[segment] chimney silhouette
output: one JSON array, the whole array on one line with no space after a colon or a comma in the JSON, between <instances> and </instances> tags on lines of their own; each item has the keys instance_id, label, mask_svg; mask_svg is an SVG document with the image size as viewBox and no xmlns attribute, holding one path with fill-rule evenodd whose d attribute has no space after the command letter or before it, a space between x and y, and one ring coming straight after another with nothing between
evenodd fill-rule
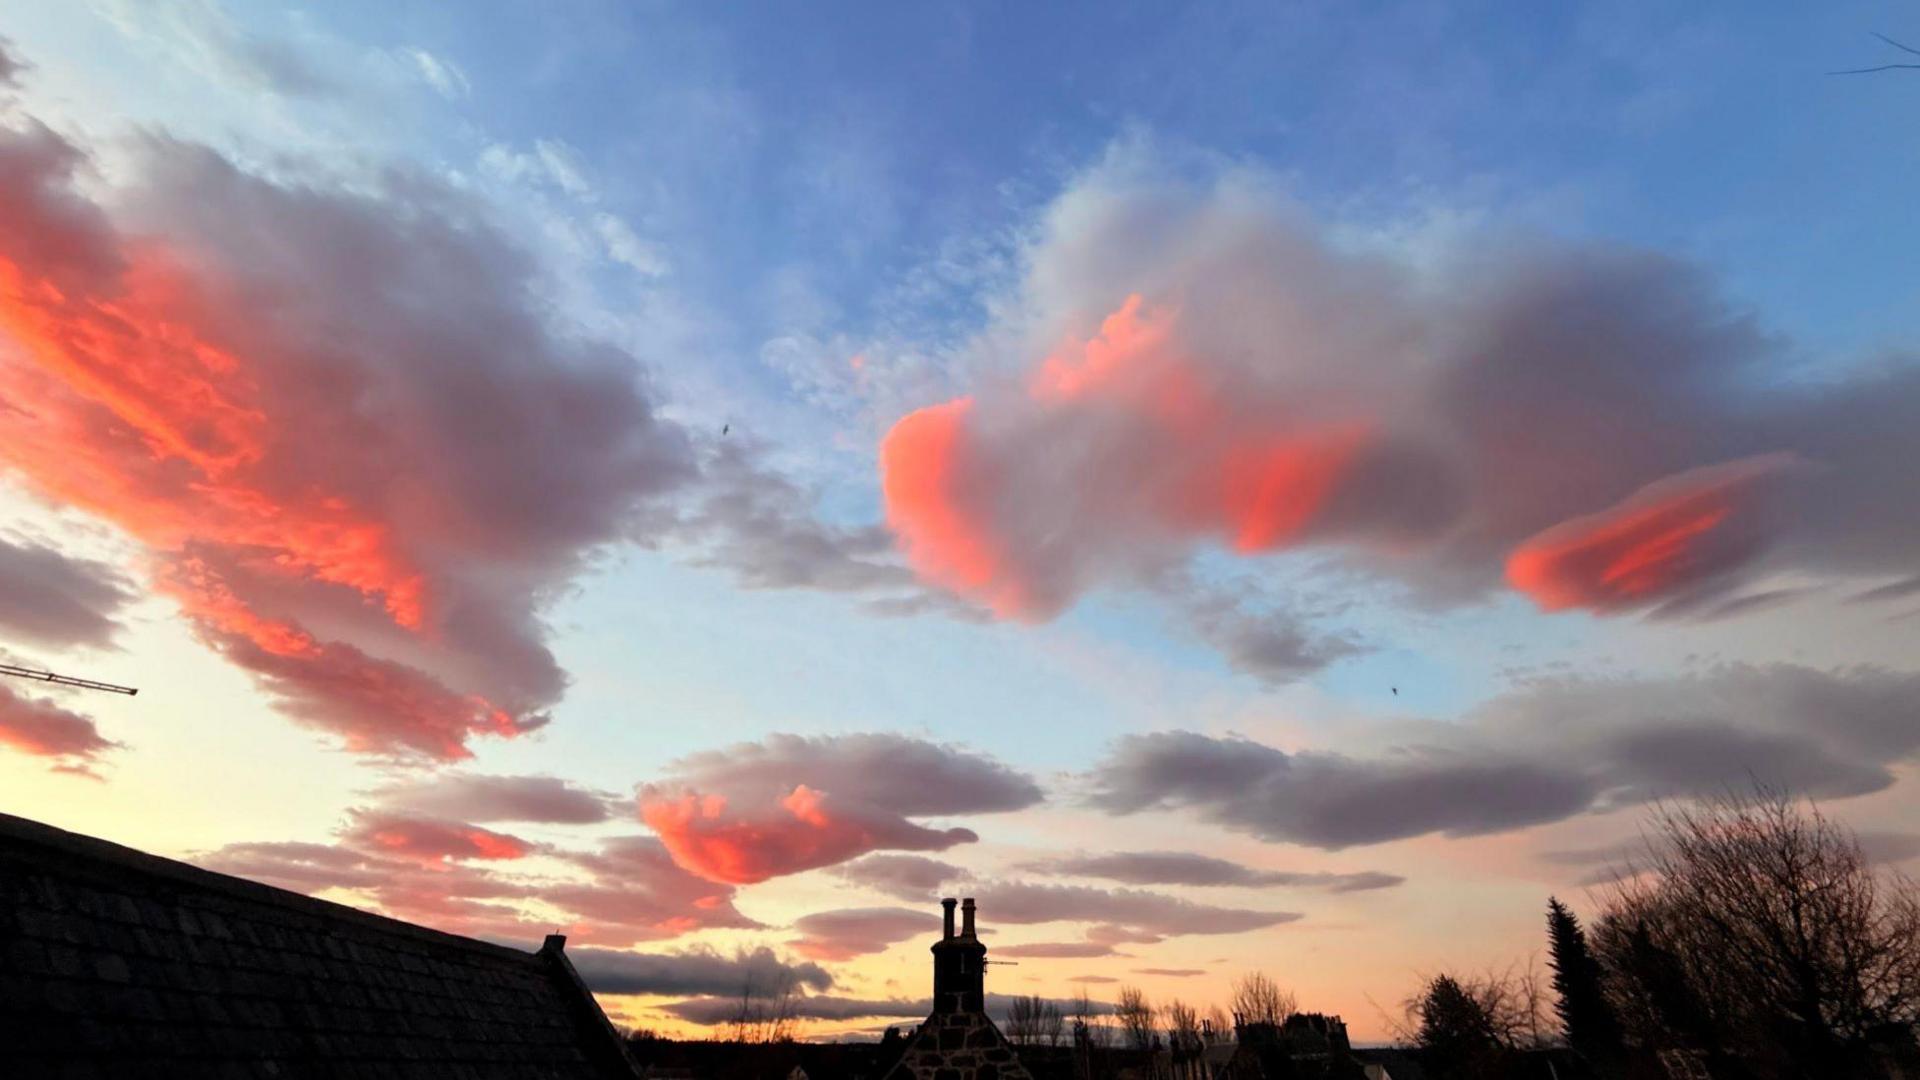
<instances>
[{"instance_id":1,"label":"chimney silhouette","mask_svg":"<svg viewBox=\"0 0 1920 1080\"><path fill-rule=\"evenodd\" d=\"M955 934L955 923L954 919L956 900L951 898L942 899L942 905L944 910L943 931L943 940L953 938Z\"/></svg>"},{"instance_id":2,"label":"chimney silhouette","mask_svg":"<svg viewBox=\"0 0 1920 1080\"><path fill-rule=\"evenodd\" d=\"M935 1015L971 1013L984 1014L984 974L986 947L977 940L974 899L968 898L962 902L963 920L961 932L955 936L952 918L955 901L949 898L942 901L945 912L945 935L931 947L934 959L933 1011Z\"/></svg>"}]
</instances>

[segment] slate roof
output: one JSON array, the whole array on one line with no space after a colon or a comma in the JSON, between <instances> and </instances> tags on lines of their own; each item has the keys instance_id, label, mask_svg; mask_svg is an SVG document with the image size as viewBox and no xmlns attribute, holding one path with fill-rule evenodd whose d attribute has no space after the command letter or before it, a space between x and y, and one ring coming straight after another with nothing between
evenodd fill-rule
<instances>
[{"instance_id":1,"label":"slate roof","mask_svg":"<svg viewBox=\"0 0 1920 1080\"><path fill-rule=\"evenodd\" d=\"M525 952L436 931L169 860L0 813L0 1077L38 1077L328 1077L411 1080L494 1077L512 1080L637 1077L618 1036L576 975L557 936L536 952Z\"/></svg>"}]
</instances>

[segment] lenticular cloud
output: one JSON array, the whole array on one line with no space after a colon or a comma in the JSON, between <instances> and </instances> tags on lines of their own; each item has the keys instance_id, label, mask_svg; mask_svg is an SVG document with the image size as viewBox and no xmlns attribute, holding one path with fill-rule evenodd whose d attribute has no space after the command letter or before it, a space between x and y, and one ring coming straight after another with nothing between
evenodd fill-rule
<instances>
[{"instance_id":1,"label":"lenticular cloud","mask_svg":"<svg viewBox=\"0 0 1920 1080\"><path fill-rule=\"evenodd\" d=\"M1167 580L1167 571L1206 547L1238 555L1309 549L1404 583L1433 600L1461 600L1510 586L1546 610L1687 611L1776 569L1852 575L1905 575L1920 558L1920 515L1890 503L1888 454L1920 451L1920 371L1909 361L1839 373L1826 385L1784 385L1768 375L1783 346L1724 300L1700 271L1654 255L1617 249L1495 243L1434 268L1335 244L1272 192L1241 176L1201 189L1111 161L1060 198L1033 250L1022 302L976 348L1001 360L967 394L905 414L881 440L879 464L888 525L921 578L988 607L1003 619L1046 620L1095 587ZM1866 432L1834 421L1849 402Z\"/></svg>"}]
</instances>

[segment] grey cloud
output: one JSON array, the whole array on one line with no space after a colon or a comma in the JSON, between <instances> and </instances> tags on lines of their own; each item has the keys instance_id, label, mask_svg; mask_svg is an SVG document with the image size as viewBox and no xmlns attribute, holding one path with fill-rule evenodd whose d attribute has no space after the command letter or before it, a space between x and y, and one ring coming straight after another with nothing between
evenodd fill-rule
<instances>
[{"instance_id":1,"label":"grey cloud","mask_svg":"<svg viewBox=\"0 0 1920 1080\"><path fill-rule=\"evenodd\" d=\"M558 777L482 775L455 771L398 782L373 791L372 796L378 802L451 819L476 822L507 821L586 824L604 821L611 817L618 802L610 796L584 789Z\"/></svg>"},{"instance_id":2,"label":"grey cloud","mask_svg":"<svg viewBox=\"0 0 1920 1080\"><path fill-rule=\"evenodd\" d=\"M1871 603L1905 598L1920 592L1920 575L1915 575L1862 591L1849 598L1851 602L1862 603Z\"/></svg>"},{"instance_id":3,"label":"grey cloud","mask_svg":"<svg viewBox=\"0 0 1920 1080\"><path fill-rule=\"evenodd\" d=\"M1193 634L1219 652L1231 669L1273 687L1294 681L1337 661L1366 651L1366 647L1350 636L1316 631L1295 605L1263 595L1255 582L1205 583L1185 574L1163 577L1157 590L1185 619Z\"/></svg>"},{"instance_id":4,"label":"grey cloud","mask_svg":"<svg viewBox=\"0 0 1920 1080\"><path fill-rule=\"evenodd\" d=\"M77 645L106 646L119 626L115 615L132 599L126 580L113 568L95 561L69 556L49 547L0 540L0 629L35 644L56 648Z\"/></svg>"},{"instance_id":5,"label":"grey cloud","mask_svg":"<svg viewBox=\"0 0 1920 1080\"><path fill-rule=\"evenodd\" d=\"M1253 887L1271 886L1317 888L1336 893L1356 892L1391 887L1404 883L1405 877L1372 871L1346 873L1270 870L1257 869L1218 858L1190 853L1148 851L1069 856L1025 863L1019 869L1057 876L1095 877L1135 885L1230 886Z\"/></svg>"},{"instance_id":6,"label":"grey cloud","mask_svg":"<svg viewBox=\"0 0 1920 1080\"><path fill-rule=\"evenodd\" d=\"M940 916L929 909L887 907L842 909L813 913L795 920L792 928L802 936L792 942L795 951L812 959L837 961L882 951L893 943L921 936L932 937L939 933Z\"/></svg>"},{"instance_id":7,"label":"grey cloud","mask_svg":"<svg viewBox=\"0 0 1920 1080\"><path fill-rule=\"evenodd\" d=\"M0 687L0 748L49 759L56 770L93 776L91 767L102 754L121 745L102 735L92 719L43 699L22 696L5 687Z\"/></svg>"},{"instance_id":8,"label":"grey cloud","mask_svg":"<svg viewBox=\"0 0 1920 1080\"><path fill-rule=\"evenodd\" d=\"M16 88L20 85L21 76L29 68L17 55L14 51L13 43L5 37L0 37L0 92Z\"/></svg>"},{"instance_id":9,"label":"grey cloud","mask_svg":"<svg viewBox=\"0 0 1920 1080\"><path fill-rule=\"evenodd\" d=\"M745 433L736 433L702 448L700 488L656 530L684 549L689 562L728 573L747 589L807 589L856 596L863 611L887 618L939 613L972 622L986 617L981 611L941 590L928 588L902 563L889 530L876 523L846 524L824 521L818 510L818 493L807 489L769 463L770 449Z\"/></svg>"},{"instance_id":10,"label":"grey cloud","mask_svg":"<svg viewBox=\"0 0 1920 1080\"><path fill-rule=\"evenodd\" d=\"M1046 619L1098 586L1128 586L1216 541L1248 551L1309 548L1406 586L1432 604L1475 599L1511 581L1544 606L1639 614L1681 597L1719 618L1758 608L1742 591L1771 570L1823 575L1909 575L1920 556L1920 504L1903 497L1920 444L1920 366L1908 355L1840 368L1823 383L1772 377L1795 347L1728 300L1707 271L1656 253L1597 245L1487 239L1444 257L1438 270L1374 247L1336 242L1267 179L1237 169L1198 183L1157 167L1150 145L1120 147L1058 197L1038 228L1019 293L976 346L999 362L971 391L949 484L970 527L995 540L998 576L982 593L1025 597L1025 616ZM1694 493L1714 514L1651 573L1608 576L1619 538L1553 534L1572 548L1543 561L1538 581L1512 581L1507 559L1525 543L1571 523L1599 524L1635 498L1676 497L1672 481L1724 466L1790 458L1806 467ZM1235 439L1256 456L1331 432L1362 433L1298 488L1302 519L1250 537L1196 494L1236 483ZM1089 378L1055 399L1032 392L1035 365L1064 337L1083 341L1132 294L1167 320L1171 344L1138 369L1102 368L1112 401ZM1327 644L1279 621L1252 638L1230 609L1197 627L1242 668L1267 678L1287 678L1328 659ZM1168 385L1205 405L1192 432L1125 395L1166 406Z\"/></svg>"},{"instance_id":11,"label":"grey cloud","mask_svg":"<svg viewBox=\"0 0 1920 1080\"><path fill-rule=\"evenodd\" d=\"M992 951L997 955L1009 957L1085 959L1119 955L1110 944L1099 942L1080 941L1076 942L1050 942L997 946Z\"/></svg>"},{"instance_id":12,"label":"grey cloud","mask_svg":"<svg viewBox=\"0 0 1920 1080\"><path fill-rule=\"evenodd\" d=\"M784 962L770 949L741 950L727 956L707 948L669 953L647 953L588 947L568 949L568 957L589 987L598 994L697 995L734 996L735 1004L743 987L805 986L821 992L831 988L835 980L825 969L812 962Z\"/></svg>"},{"instance_id":13,"label":"grey cloud","mask_svg":"<svg viewBox=\"0 0 1920 1080\"><path fill-rule=\"evenodd\" d=\"M1284 752L1244 738L1169 732L1124 737L1092 775L1092 804L1121 815L1155 807L1185 807L1216 823L1263 838L1333 849L1439 832L1453 837L1503 831L1657 798L1705 794L1759 779L1818 797L1844 797L1882 789L1893 781L1891 768L1920 748L1920 675L1861 668L1824 672L1790 665L1721 667L1702 674L1668 678L1543 681L1491 700L1456 725L1428 725L1417 739L1365 758L1327 751Z\"/></svg>"},{"instance_id":14,"label":"grey cloud","mask_svg":"<svg viewBox=\"0 0 1920 1080\"><path fill-rule=\"evenodd\" d=\"M676 937L696 929L754 929L760 925L735 909L732 889L693 876L676 866L656 837L638 835L612 837L585 851L550 848L541 853L585 872L585 881L532 878L496 864L483 867L463 862L431 863L395 857L382 845L348 829L338 846L296 842L242 842L198 854L197 865L304 893L343 888L360 893L387 914L451 932L515 943L535 942L555 928L550 914L530 916L522 906L533 902L562 913L576 941L589 946L617 946Z\"/></svg>"},{"instance_id":15,"label":"grey cloud","mask_svg":"<svg viewBox=\"0 0 1920 1080\"><path fill-rule=\"evenodd\" d=\"M961 880L967 873L959 866L923 856L902 854L875 854L835 869L836 875L847 881L874 889L905 900L930 900L943 883Z\"/></svg>"},{"instance_id":16,"label":"grey cloud","mask_svg":"<svg viewBox=\"0 0 1920 1080\"><path fill-rule=\"evenodd\" d=\"M787 792L798 784L909 816L1011 811L1031 807L1044 799L1039 786L1029 777L989 757L962 748L890 733L808 736L777 733L762 740L694 754L672 762L666 769L669 778L701 790L735 793Z\"/></svg>"},{"instance_id":17,"label":"grey cloud","mask_svg":"<svg viewBox=\"0 0 1920 1080\"><path fill-rule=\"evenodd\" d=\"M931 1012L931 999L863 999L816 994L798 997L789 1004L795 1019L827 1020L831 1021L873 1018L922 1018ZM663 1010L686 1022L707 1026L720 1026L732 1022L740 1010L740 1000L737 991L734 997L701 997L662 1006Z\"/></svg>"},{"instance_id":18,"label":"grey cloud","mask_svg":"<svg viewBox=\"0 0 1920 1080\"><path fill-rule=\"evenodd\" d=\"M797 1019L846 1020L870 1018L920 1018L931 1013L931 999L861 999L816 994L797 997L792 1003L793 1014ZM737 994L733 999L722 997L696 998L663 1006L664 1010L688 1022L708 1026L724 1025L731 1022L741 1006ZM987 993L985 1003L988 1013L1003 1015L1015 999L1007 995ZM1094 1001L1091 1008L1094 1015L1112 1014L1112 1005ZM1065 1012L1070 1010L1076 1003L1062 999L1052 1001Z\"/></svg>"},{"instance_id":19,"label":"grey cloud","mask_svg":"<svg viewBox=\"0 0 1920 1080\"><path fill-rule=\"evenodd\" d=\"M1087 886L1012 882L983 882L974 890L981 899L981 918L989 924L1025 925L1064 921L1098 923L1112 928L1104 937L1109 941L1150 941L1172 936L1240 933L1299 920L1300 914L1209 905L1171 896L1133 889L1106 889Z\"/></svg>"}]
</instances>

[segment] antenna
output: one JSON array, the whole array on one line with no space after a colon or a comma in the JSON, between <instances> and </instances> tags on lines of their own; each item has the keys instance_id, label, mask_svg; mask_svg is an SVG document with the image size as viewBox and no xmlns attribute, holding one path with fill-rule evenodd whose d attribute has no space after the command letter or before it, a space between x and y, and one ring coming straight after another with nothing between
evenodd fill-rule
<instances>
[{"instance_id":1,"label":"antenna","mask_svg":"<svg viewBox=\"0 0 1920 1080\"><path fill-rule=\"evenodd\" d=\"M54 685L68 686L133 696L139 692L136 688L64 675L7 664L0 664L0 675L5 675L35 680Z\"/></svg>"}]
</instances>

